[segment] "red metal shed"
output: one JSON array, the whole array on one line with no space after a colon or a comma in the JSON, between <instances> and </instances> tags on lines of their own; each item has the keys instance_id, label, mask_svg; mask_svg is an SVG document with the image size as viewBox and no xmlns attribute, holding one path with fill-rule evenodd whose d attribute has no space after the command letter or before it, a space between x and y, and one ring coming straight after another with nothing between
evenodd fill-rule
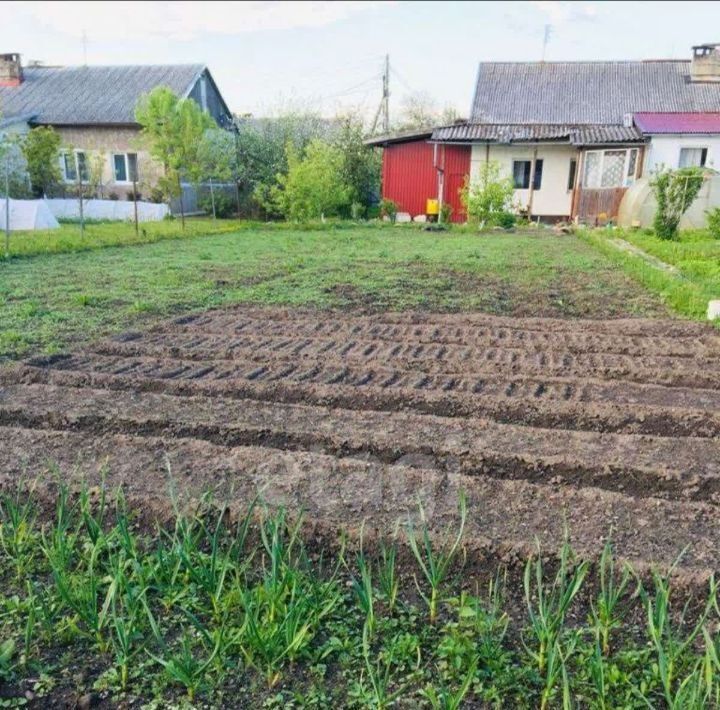
<instances>
[{"instance_id":1,"label":"red metal shed","mask_svg":"<svg viewBox=\"0 0 720 710\"><path fill-rule=\"evenodd\" d=\"M383 147L382 182L382 196L397 203L399 211L408 213L414 217L425 213L427 199L438 199L452 206L452 222L465 222L466 216L460 198L460 192L470 171L470 145L449 145L428 143L431 133L427 131L374 140L369 144Z\"/></svg>"}]
</instances>

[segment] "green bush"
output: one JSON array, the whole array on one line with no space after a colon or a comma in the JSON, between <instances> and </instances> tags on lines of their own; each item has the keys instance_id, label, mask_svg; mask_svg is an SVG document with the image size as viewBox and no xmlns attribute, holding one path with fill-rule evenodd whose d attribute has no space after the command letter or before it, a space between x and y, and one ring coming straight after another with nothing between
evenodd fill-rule
<instances>
[{"instance_id":1,"label":"green bush","mask_svg":"<svg viewBox=\"0 0 720 710\"><path fill-rule=\"evenodd\" d=\"M716 208L706 211L708 230L711 236L716 239L720 239L720 208Z\"/></svg>"},{"instance_id":2,"label":"green bush","mask_svg":"<svg viewBox=\"0 0 720 710\"><path fill-rule=\"evenodd\" d=\"M216 216L220 218L228 218L234 216L236 209L236 201L230 196L224 192L220 191L215 191L214 195L215 209ZM198 202L198 207L210 216L213 212L211 194L210 196L209 190Z\"/></svg>"},{"instance_id":3,"label":"green bush","mask_svg":"<svg viewBox=\"0 0 720 710\"><path fill-rule=\"evenodd\" d=\"M496 224L501 227L505 229L511 229L515 227L517 221L517 217L513 212L506 211L499 214L496 219Z\"/></svg>"},{"instance_id":4,"label":"green bush","mask_svg":"<svg viewBox=\"0 0 720 710\"><path fill-rule=\"evenodd\" d=\"M662 239L672 240L677 238L679 224L682 216L692 204L701 189L704 179L704 169L696 167L690 167L676 170L660 170L654 177L651 183L657 202L657 209L653 223L654 230L657 236Z\"/></svg>"},{"instance_id":5,"label":"green bush","mask_svg":"<svg viewBox=\"0 0 720 710\"><path fill-rule=\"evenodd\" d=\"M500 164L495 161L489 161L481 164L479 178L471 182L467 181L461 192L461 199L467 213L469 221L487 225L499 224L500 215L509 213L514 192L513 183L511 177L503 178L500 174Z\"/></svg>"},{"instance_id":6,"label":"green bush","mask_svg":"<svg viewBox=\"0 0 720 710\"><path fill-rule=\"evenodd\" d=\"M379 205L380 211L380 215L382 218L387 217L391 222L395 222L397 215L398 211L398 207L397 203L392 200L388 199L382 199Z\"/></svg>"},{"instance_id":7,"label":"green bush","mask_svg":"<svg viewBox=\"0 0 720 710\"><path fill-rule=\"evenodd\" d=\"M443 202L443 203L440 209L440 222L448 225L451 221L453 210L452 206L447 202Z\"/></svg>"}]
</instances>

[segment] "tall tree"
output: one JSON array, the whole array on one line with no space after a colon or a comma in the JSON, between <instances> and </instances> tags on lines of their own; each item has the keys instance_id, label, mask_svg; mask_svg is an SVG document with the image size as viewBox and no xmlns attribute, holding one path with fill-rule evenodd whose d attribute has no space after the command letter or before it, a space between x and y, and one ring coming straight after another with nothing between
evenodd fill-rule
<instances>
[{"instance_id":1,"label":"tall tree","mask_svg":"<svg viewBox=\"0 0 720 710\"><path fill-rule=\"evenodd\" d=\"M364 144L365 131L362 119L353 115L345 115L338 120L339 125L332 143L338 150L342 157L340 171L342 182L350 188L350 202L367 207L375 196L379 195L381 164L381 155L379 151L369 150Z\"/></svg>"},{"instance_id":2,"label":"tall tree","mask_svg":"<svg viewBox=\"0 0 720 710\"><path fill-rule=\"evenodd\" d=\"M136 120L142 127L141 138L154 158L163 165L164 175L159 182L159 186L168 201L173 197L180 197L182 223L184 228L184 212L181 182L183 178L195 183L199 180L201 171L198 156L202 139L205 131L215 126L214 120L191 99L181 99L168 87L157 87L138 101L135 111Z\"/></svg>"},{"instance_id":3,"label":"tall tree","mask_svg":"<svg viewBox=\"0 0 720 710\"><path fill-rule=\"evenodd\" d=\"M218 128L213 128L205 131L198 150L198 161L201 180L209 184L213 218L216 218L215 184L219 182L226 182L232 179L235 171L236 163L236 148L234 135L225 130Z\"/></svg>"},{"instance_id":4,"label":"tall tree","mask_svg":"<svg viewBox=\"0 0 720 710\"><path fill-rule=\"evenodd\" d=\"M23 151L27 164L27 169L29 174L33 192L38 198L48 194L51 189L60 182L61 176L59 160L61 141L59 134L50 126L42 126L33 129L28 133L23 142Z\"/></svg>"}]
</instances>

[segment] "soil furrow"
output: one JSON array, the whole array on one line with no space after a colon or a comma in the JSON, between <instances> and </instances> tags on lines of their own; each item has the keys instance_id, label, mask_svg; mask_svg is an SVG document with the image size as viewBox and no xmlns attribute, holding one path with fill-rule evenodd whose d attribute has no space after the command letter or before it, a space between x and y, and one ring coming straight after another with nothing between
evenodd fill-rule
<instances>
[{"instance_id":1,"label":"soil furrow","mask_svg":"<svg viewBox=\"0 0 720 710\"><path fill-rule=\"evenodd\" d=\"M274 308L239 306L185 316L155 327L153 331L171 331L174 327L189 325L200 332L207 326L229 327L235 322L244 323L250 332L257 321L276 322L286 325L310 321L317 323L331 321L338 332L342 332L344 323L361 329L366 325L379 330L415 326L426 326L430 330L435 329L440 338L445 331L484 328L500 328L529 334L534 333L563 332L571 335L592 334L644 338L655 337L666 340L684 338L710 344L715 349L720 348L720 334L709 325L684 320L629 318L594 320L543 318L523 318L496 316L479 313L432 313L416 311L394 312L375 312L364 315L353 315L343 311L294 308Z\"/></svg>"},{"instance_id":2,"label":"soil furrow","mask_svg":"<svg viewBox=\"0 0 720 710\"><path fill-rule=\"evenodd\" d=\"M322 407L196 397L182 398L147 393L140 399L132 393L38 385L21 385L0 388L0 424L40 428L82 430L95 434L109 432L159 436L199 438L226 445L263 445L276 448L321 450L335 456L372 456L382 461L462 473L596 486L640 496L678 496L688 499L720 502L720 441L705 439L677 439L540 429L473 419L463 420L399 412L355 411Z\"/></svg>"},{"instance_id":3,"label":"soil furrow","mask_svg":"<svg viewBox=\"0 0 720 710\"><path fill-rule=\"evenodd\" d=\"M111 488L122 486L129 496L149 499L166 496L168 511L172 505L168 493L171 478L183 497L196 497L209 490L218 498L244 506L258 491L269 505L282 505L329 526L357 532L364 523L369 532L391 535L398 524L417 516L417 502L423 503L431 532L438 536L457 521L457 502L460 489L467 494L469 513L465 542L472 548L485 547L489 556L506 563L508 556L531 553L536 538L542 551L553 555L566 529L577 553L594 558L603 539L611 534L617 555L636 564L669 566L685 551L679 569L698 576L720 568L720 518L715 507L704 503L635 498L595 488L545 485L444 473L431 470L337 458L309 452L278 451L253 447L220 447L206 442L117 435L91 436L81 433L1 428L0 433L0 487L15 486L20 471L28 478L38 476L38 486L48 485L48 473L60 471L66 480L77 483L82 479L96 485L103 481Z\"/></svg>"},{"instance_id":4,"label":"soil furrow","mask_svg":"<svg viewBox=\"0 0 720 710\"><path fill-rule=\"evenodd\" d=\"M522 330L518 327L467 326L460 328L440 328L430 325L406 324L383 328L371 321L358 323L346 322L338 326L338 322L308 318L304 320L296 319L293 324L293 331L297 337L349 339L355 337L365 340L396 341L414 340L420 343L436 343L483 347L537 347L547 349L565 349L573 353L611 353L629 355L657 355L696 358L699 354L708 357L720 357L720 336L663 337L657 336L639 337L635 335L557 332L553 330L542 331ZM287 323L264 318L247 321L223 315L200 325L192 323L167 327L146 335L146 343L158 333L175 337L187 333L195 333L199 328L205 337L225 336L241 332L249 337L269 336L278 337L287 335Z\"/></svg>"},{"instance_id":5,"label":"soil furrow","mask_svg":"<svg viewBox=\"0 0 720 710\"><path fill-rule=\"evenodd\" d=\"M370 367L391 365L406 369L421 369L428 374L462 374L468 371L503 374L536 374L550 377L567 376L660 383L670 386L693 387L720 389L720 360L646 356L638 357L610 354L571 354L561 351L529 351L506 348L479 349L455 346L425 346L406 343L398 354L396 344L386 343L381 347L371 348L372 343L365 341L338 342L331 350L327 349L328 341L300 339L294 347L276 350L265 340L254 341L250 338L242 344L227 348L227 339L218 339L199 348L185 347L180 338L163 344L137 342L123 343L108 341L95 345L91 351L102 355L129 358L135 357L176 358L191 361L265 362L270 357L274 361L313 363L319 359L324 365L331 362L364 365Z\"/></svg>"},{"instance_id":6,"label":"soil furrow","mask_svg":"<svg viewBox=\"0 0 720 710\"><path fill-rule=\"evenodd\" d=\"M637 403L615 403L610 399L597 402L567 399L569 383L557 383L561 399L539 399L516 396L520 387L528 391L533 382L506 383L502 392L498 382L481 382L480 396L475 392L444 392L440 389L429 390L421 387L432 379L421 375L407 387L383 387L381 380L374 386L359 387L353 384L340 384L347 381L344 371L334 371L325 384L275 381L272 377L259 381L231 377L232 373L213 368L212 379L195 378L191 371L185 379L165 379L154 376L117 376L103 372L37 368L25 366L0 373L0 383L46 383L80 388L87 387L117 391L151 392L185 396L195 395L263 401L325 405L355 410L397 411L404 410L446 417L477 417L550 429L554 428L590 431L673 436L720 437L720 416L717 412L700 409L643 405L641 396L636 396Z\"/></svg>"}]
</instances>

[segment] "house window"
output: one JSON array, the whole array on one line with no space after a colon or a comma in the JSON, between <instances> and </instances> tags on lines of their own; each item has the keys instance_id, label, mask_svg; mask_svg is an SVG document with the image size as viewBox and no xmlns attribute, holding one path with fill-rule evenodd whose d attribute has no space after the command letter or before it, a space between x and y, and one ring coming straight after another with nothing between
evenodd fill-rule
<instances>
[{"instance_id":1,"label":"house window","mask_svg":"<svg viewBox=\"0 0 720 710\"><path fill-rule=\"evenodd\" d=\"M70 183L77 183L79 171L81 182L87 182L89 178L87 166L86 154L82 151L75 151L73 152L67 151L60 154L60 164L62 177L65 182Z\"/></svg>"},{"instance_id":2,"label":"house window","mask_svg":"<svg viewBox=\"0 0 720 710\"><path fill-rule=\"evenodd\" d=\"M596 189L626 187L632 184L636 179L638 166L638 148L616 149L590 151L586 152L584 166L582 184L584 188Z\"/></svg>"},{"instance_id":3,"label":"house window","mask_svg":"<svg viewBox=\"0 0 720 710\"><path fill-rule=\"evenodd\" d=\"M689 167L704 167L706 164L708 148L680 148L679 165L680 168Z\"/></svg>"},{"instance_id":4,"label":"house window","mask_svg":"<svg viewBox=\"0 0 720 710\"><path fill-rule=\"evenodd\" d=\"M137 180L137 153L124 153L122 154L112 154L112 161L114 182L119 183L128 183Z\"/></svg>"},{"instance_id":5,"label":"house window","mask_svg":"<svg viewBox=\"0 0 720 710\"><path fill-rule=\"evenodd\" d=\"M577 169L577 159L571 159L570 162L567 189L569 191L573 190L575 186L575 182Z\"/></svg>"},{"instance_id":6,"label":"house window","mask_svg":"<svg viewBox=\"0 0 720 710\"><path fill-rule=\"evenodd\" d=\"M522 160L518 161L513 161L513 181L515 189L528 189L530 185L530 181L532 169L532 161L528 160ZM535 160L535 173L533 181L533 190L539 190L542 182L543 163L542 159Z\"/></svg>"}]
</instances>

